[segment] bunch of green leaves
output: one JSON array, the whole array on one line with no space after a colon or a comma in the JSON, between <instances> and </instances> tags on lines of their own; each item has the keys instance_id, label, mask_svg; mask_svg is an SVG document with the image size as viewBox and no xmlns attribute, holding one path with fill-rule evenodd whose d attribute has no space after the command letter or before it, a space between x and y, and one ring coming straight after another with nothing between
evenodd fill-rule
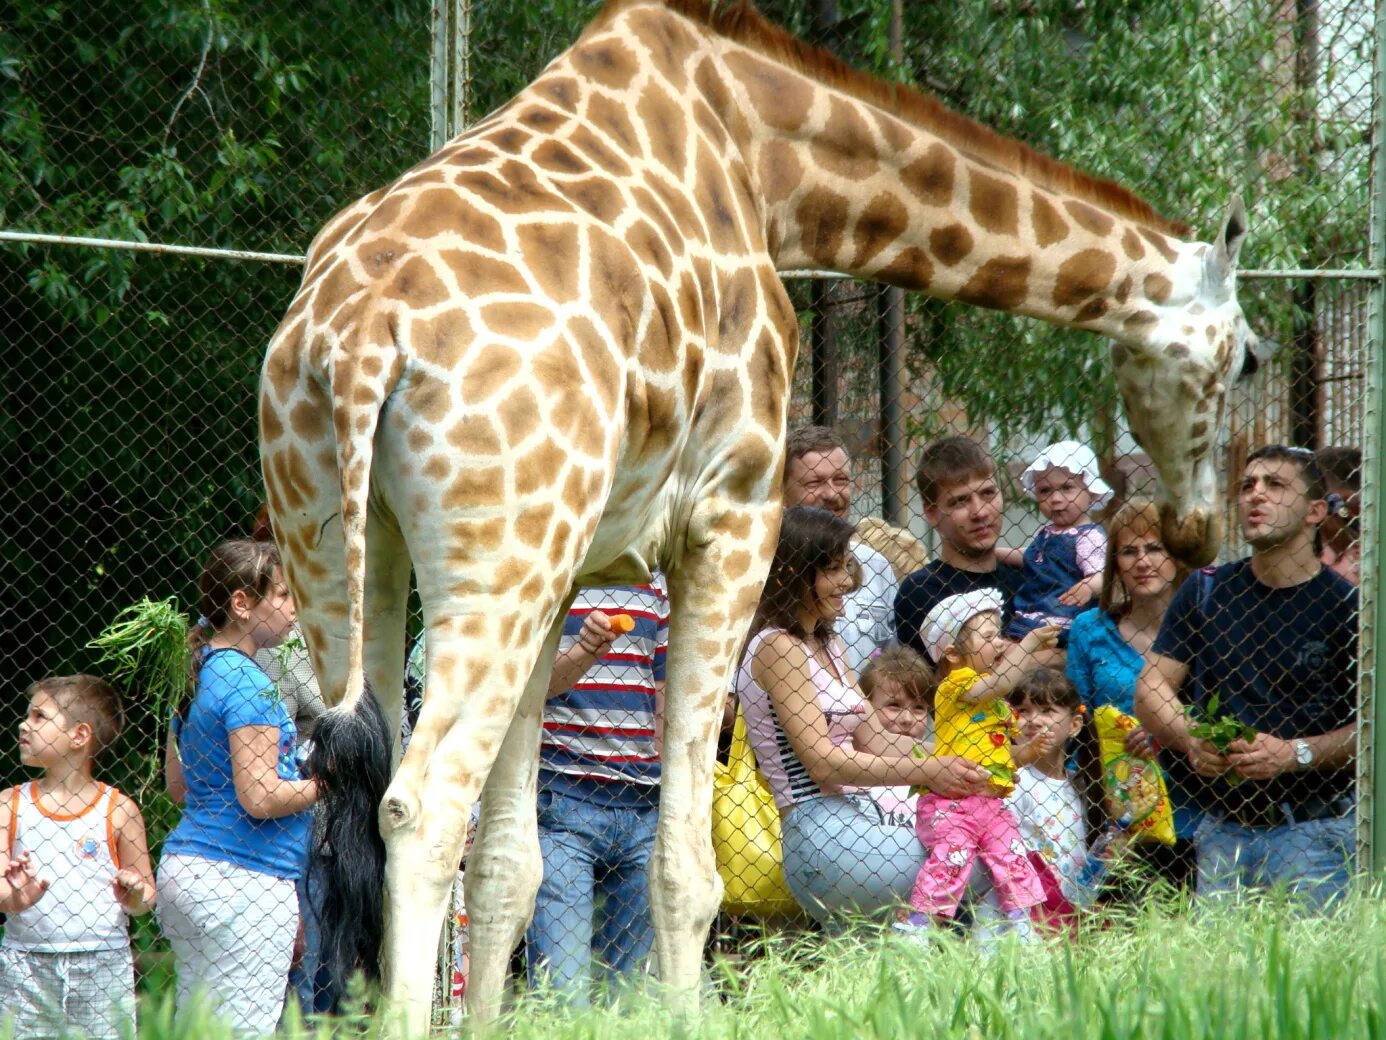
<instances>
[{"instance_id":1,"label":"bunch of green leaves","mask_svg":"<svg viewBox=\"0 0 1386 1040\"><path fill-rule=\"evenodd\" d=\"M1189 735L1197 739L1204 740L1211 744L1220 754L1225 752L1232 743L1239 740L1251 743L1257 735L1256 729L1232 715L1217 715L1220 704L1219 695L1215 692L1210 696L1206 709L1202 710L1193 705L1186 706L1184 710L1189 723ZM1235 774L1228 774L1228 781L1234 785L1242 779Z\"/></svg>"},{"instance_id":2,"label":"bunch of green leaves","mask_svg":"<svg viewBox=\"0 0 1386 1040\"><path fill-rule=\"evenodd\" d=\"M157 601L146 598L121 611L111 623L88 644L88 648L100 651L95 667L128 695L138 694L155 718L162 719L180 705L190 686L189 621L173 598Z\"/></svg>"}]
</instances>

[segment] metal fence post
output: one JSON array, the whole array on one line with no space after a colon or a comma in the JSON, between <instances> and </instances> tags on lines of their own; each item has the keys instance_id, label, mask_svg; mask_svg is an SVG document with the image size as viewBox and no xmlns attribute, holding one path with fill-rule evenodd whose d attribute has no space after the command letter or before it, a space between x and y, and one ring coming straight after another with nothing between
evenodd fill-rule
<instances>
[{"instance_id":1,"label":"metal fence post","mask_svg":"<svg viewBox=\"0 0 1386 1040\"><path fill-rule=\"evenodd\" d=\"M1386 554L1381 551L1383 491L1386 486L1386 411L1382 400L1386 346L1386 5L1376 5L1374 31L1373 166L1371 188L1369 265L1375 276L1371 286L1368 319L1369 348L1363 474L1361 623L1363 636L1359 666L1359 726L1358 782L1359 798L1359 862L1378 874L1386 865L1386 815L1377 809L1386 802L1386 742L1377 738L1386 722L1386 700L1379 696L1377 667L1386 648L1386 629L1379 623L1378 594L1383 585Z\"/></svg>"},{"instance_id":2,"label":"metal fence post","mask_svg":"<svg viewBox=\"0 0 1386 1040\"><path fill-rule=\"evenodd\" d=\"M432 0L430 82L430 107L431 119L430 150L435 151L460 132L464 126L466 93L469 80L470 4L465 0Z\"/></svg>"}]
</instances>

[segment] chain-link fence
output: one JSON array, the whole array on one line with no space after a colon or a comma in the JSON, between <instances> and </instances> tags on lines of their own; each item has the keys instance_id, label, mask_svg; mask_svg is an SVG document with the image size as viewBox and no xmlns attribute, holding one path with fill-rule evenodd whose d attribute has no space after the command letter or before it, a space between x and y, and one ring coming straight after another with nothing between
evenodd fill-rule
<instances>
[{"instance_id":1,"label":"chain-link fence","mask_svg":"<svg viewBox=\"0 0 1386 1040\"><path fill-rule=\"evenodd\" d=\"M892 910L921 937L955 909L983 943L1148 899L1151 877L1198 899L1235 882L1328 880L1309 895L1331 893L1358 826L1372 835L1369 723L1372 715L1375 573L1375 474L1359 455L1379 418L1379 264L1369 233L1379 13L1360 3L1180 0L1176 3L913 5L764 4L771 17L858 67L921 86L984 124L1130 188L1210 242L1234 192L1249 203L1237 294L1255 332L1280 350L1232 390L1216 457L1226 533L1215 570L1187 577L1164 548L1147 504L1157 475L1128 430L1104 344L1089 333L808 272L785 282L801 320L784 503L826 508L787 515L771 585L792 598L764 597L723 723L712 828L727 894L714 945L733 955L751 927L813 929L835 909ZM426 4L231 6L178 3L14 5L0 15L0 318L6 337L0 656L21 691L40 677L112 669L88 643L142 596L205 615L218 632L240 616L196 587L213 544L251 533L265 497L258 464L256 382L266 344L301 277L297 259L330 214L424 158L440 134L492 110L535 78L597 9L577 0L525 8L459 3ZM288 867L273 860L288 844L307 849L310 794L290 748L246 744L291 717L305 737L321 704L300 642L262 658L278 696L235 707L240 661L185 704L170 745L169 711L185 691L124 686L126 727L97 761L96 774L130 799L90 798L97 852L74 861L73 878L127 878L118 901L141 910L129 813L139 810L159 872L161 912L131 917L139 989L161 996L194 977L241 992L243 1005L277 1006L289 971L326 1006L342 981L316 969ZM567 621L542 736L539 823L546 875L518 975L583 989L595 958L620 974L646 970L652 926L644 893L653 835L667 596L659 574L649 586L583 591ZM10 858L67 837L44 822L78 814L91 790L27 785L62 768L35 750L46 727L102 729L101 691L62 687L14 699L27 744L3 768ZM466 984L465 916L459 886L436 985L437 1005L456 1004ZM255 553L233 566L252 612L275 584ZM269 825L281 835L269 860L219 855ZM406 706L417 719L424 654L414 613ZM7 919L4 948L42 948L29 911ZM255 753L276 768L247 794L236 756ZM231 890L239 899L224 935L199 915ZM941 773L930 752L971 760L995 779L981 784L961 764ZM130 970L108 956L95 969L103 993ZM180 752L192 801L169 796ZM233 807L272 802L276 825ZM1298 447L1322 451L1317 476Z\"/></svg>"}]
</instances>

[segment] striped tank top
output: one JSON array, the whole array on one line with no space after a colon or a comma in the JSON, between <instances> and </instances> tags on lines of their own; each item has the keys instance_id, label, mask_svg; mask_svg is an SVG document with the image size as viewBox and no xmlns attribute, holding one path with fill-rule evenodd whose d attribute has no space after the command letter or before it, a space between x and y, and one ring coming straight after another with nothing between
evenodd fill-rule
<instances>
[{"instance_id":1,"label":"striped tank top","mask_svg":"<svg viewBox=\"0 0 1386 1040\"><path fill-rule=\"evenodd\" d=\"M737 678L737 695L746 721L748 737L756 758L758 768L769 785L779 808L785 809L806 798L843 793L845 788L821 786L815 782L793 749L780 723L769 695L753 678L752 661L762 642L779 629L764 629L753 637L746 650ZM849 743L853 732L866 713L865 700L857 687L845 679L849 674L841 641L835 637L830 647L832 670L819 662L807 646L810 676L818 704L824 715L830 740L835 747Z\"/></svg>"},{"instance_id":2,"label":"striped tank top","mask_svg":"<svg viewBox=\"0 0 1386 1040\"><path fill-rule=\"evenodd\" d=\"M11 811L7 845L11 858L27 851L36 878L51 882L45 894L29 909L8 916L3 941L6 948L45 953L64 953L122 949L129 945L126 915L113 892L113 881L120 868L115 837L114 813L119 796L117 790L102 783L93 802L74 815L52 814L39 803L36 782L15 787L6 793Z\"/></svg>"}]
</instances>

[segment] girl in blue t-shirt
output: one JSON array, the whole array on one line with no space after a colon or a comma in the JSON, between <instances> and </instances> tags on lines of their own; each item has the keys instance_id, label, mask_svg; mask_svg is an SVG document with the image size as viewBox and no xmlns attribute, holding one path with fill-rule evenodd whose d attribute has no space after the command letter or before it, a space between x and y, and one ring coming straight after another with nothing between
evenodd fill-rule
<instances>
[{"instance_id":1,"label":"girl in blue t-shirt","mask_svg":"<svg viewBox=\"0 0 1386 1040\"><path fill-rule=\"evenodd\" d=\"M296 618L274 543L235 539L218 545L209 557L199 582L201 618L190 633L195 689L191 704L174 720L164 761L169 795L186 808L164 845L159 870L159 921L175 955L177 970L176 1006L181 1014L198 993L208 998L240 1034L265 1035L273 1032L281 1012L299 918L294 883L301 869L312 818L306 810L318 799L316 782L301 777L296 756L297 731L270 678L253 662L255 651L281 643Z\"/></svg>"}]
</instances>

